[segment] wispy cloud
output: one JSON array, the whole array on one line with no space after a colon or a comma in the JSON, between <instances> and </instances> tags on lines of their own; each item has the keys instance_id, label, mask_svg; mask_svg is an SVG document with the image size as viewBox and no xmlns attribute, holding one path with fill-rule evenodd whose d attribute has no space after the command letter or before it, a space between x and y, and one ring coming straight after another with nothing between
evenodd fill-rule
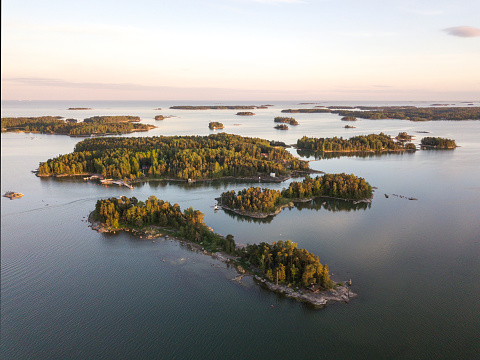
<instances>
[{"instance_id":1,"label":"wispy cloud","mask_svg":"<svg viewBox=\"0 0 480 360\"><path fill-rule=\"evenodd\" d=\"M480 36L480 29L478 28L473 27L469 26L459 26L457 27L453 27L444 29L442 30L446 32L450 35L460 37L476 37Z\"/></svg>"}]
</instances>

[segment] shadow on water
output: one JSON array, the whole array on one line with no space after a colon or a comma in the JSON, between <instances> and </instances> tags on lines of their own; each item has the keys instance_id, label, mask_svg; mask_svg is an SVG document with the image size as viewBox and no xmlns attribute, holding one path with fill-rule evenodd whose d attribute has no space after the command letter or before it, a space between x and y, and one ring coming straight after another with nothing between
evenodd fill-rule
<instances>
[{"instance_id":1,"label":"shadow on water","mask_svg":"<svg viewBox=\"0 0 480 360\"><path fill-rule=\"evenodd\" d=\"M355 204L351 201L347 201L334 199L317 198L310 201L294 203L295 208L301 211L306 209L318 211L323 210L334 212L339 212L343 211L347 212L364 210L363 211L371 208L371 203L359 203ZM238 222L244 222L264 224L268 224L272 222L275 216L276 215L269 216L265 218L254 218L238 214L232 211L224 209L224 212L231 217L237 219Z\"/></svg>"},{"instance_id":2,"label":"shadow on water","mask_svg":"<svg viewBox=\"0 0 480 360\"><path fill-rule=\"evenodd\" d=\"M329 159L333 159L343 157L369 158L375 158L380 157L386 155L391 155L393 154L401 156L408 155L410 156L415 154L415 152L409 151L395 151L373 152L361 152L363 151L355 152L327 152L319 151L305 150L297 149L297 154L302 157L307 159L312 158L316 160Z\"/></svg>"}]
</instances>

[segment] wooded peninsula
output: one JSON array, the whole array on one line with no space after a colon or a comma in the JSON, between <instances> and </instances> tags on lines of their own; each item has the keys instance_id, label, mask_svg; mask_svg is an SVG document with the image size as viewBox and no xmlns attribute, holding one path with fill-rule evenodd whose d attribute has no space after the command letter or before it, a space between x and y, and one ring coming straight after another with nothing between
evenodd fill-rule
<instances>
[{"instance_id":1,"label":"wooded peninsula","mask_svg":"<svg viewBox=\"0 0 480 360\"><path fill-rule=\"evenodd\" d=\"M77 143L74 152L40 163L37 176L51 176L100 174L105 177L130 181L138 178L142 180L156 179L193 180L229 177L239 178L241 177L256 178L260 175L269 176L272 172L279 176L289 174L293 171L310 171L307 161L300 160L292 155L282 147L275 147L267 140L222 133L205 136L169 136L147 137L111 137L89 138Z\"/></svg>"},{"instance_id":2,"label":"wooded peninsula","mask_svg":"<svg viewBox=\"0 0 480 360\"><path fill-rule=\"evenodd\" d=\"M299 249L296 243L289 240L285 241L280 241L270 244L263 242L243 247L236 247L233 235L229 234L225 237L215 233L205 225L203 213L190 207L182 212L178 204L173 205L154 196L150 196L145 202L139 201L134 197L130 198L123 196L119 198L113 198L98 200L94 210L88 219L93 223L92 228L104 232L114 232L122 230L146 235L149 240L166 234L180 237L193 243L197 248L205 253L216 256L223 261L233 263L242 276L246 271L274 291L285 292L288 296L317 305L325 305L327 300L346 301L347 288L341 284L335 284L330 278L328 265L320 263L318 256L303 249ZM338 288L327 295L321 294L312 294L320 290L329 290L335 286ZM297 292L292 288L297 286Z\"/></svg>"},{"instance_id":3,"label":"wooded peninsula","mask_svg":"<svg viewBox=\"0 0 480 360\"><path fill-rule=\"evenodd\" d=\"M394 141L391 136L381 133L379 134L374 134L355 136L348 139L343 139L343 137L323 138L312 138L305 136L297 140L297 148L322 152L354 152L371 151L375 152L390 151L415 151L417 147L412 143L408 143L400 141Z\"/></svg>"},{"instance_id":4,"label":"wooded peninsula","mask_svg":"<svg viewBox=\"0 0 480 360\"><path fill-rule=\"evenodd\" d=\"M1 118L1 128L2 132L27 132L47 134L54 134L74 136L80 136L122 134L143 131L147 131L156 127L152 125L138 123L141 119L137 116L96 116L84 119L84 122L79 122L75 119L68 119L64 120L60 117L44 116L46 117L28 117L6 118Z\"/></svg>"}]
</instances>

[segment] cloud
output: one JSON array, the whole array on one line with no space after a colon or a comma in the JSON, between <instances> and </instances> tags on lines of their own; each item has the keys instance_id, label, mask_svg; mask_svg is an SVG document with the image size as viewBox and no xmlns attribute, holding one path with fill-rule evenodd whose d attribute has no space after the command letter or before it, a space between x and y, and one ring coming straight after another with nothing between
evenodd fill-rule
<instances>
[{"instance_id":1,"label":"cloud","mask_svg":"<svg viewBox=\"0 0 480 360\"><path fill-rule=\"evenodd\" d=\"M449 35L461 37L475 37L480 36L480 29L478 28L473 27L469 26L457 26L459 27L454 27L443 29L443 31L446 31Z\"/></svg>"}]
</instances>

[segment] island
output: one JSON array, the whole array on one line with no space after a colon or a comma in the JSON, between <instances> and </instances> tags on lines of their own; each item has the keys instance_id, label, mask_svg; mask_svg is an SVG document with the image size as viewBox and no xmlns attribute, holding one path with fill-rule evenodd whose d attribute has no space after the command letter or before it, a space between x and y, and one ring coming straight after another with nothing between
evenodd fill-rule
<instances>
[{"instance_id":1,"label":"island","mask_svg":"<svg viewBox=\"0 0 480 360\"><path fill-rule=\"evenodd\" d=\"M327 174L311 178L308 174L302 182L293 181L287 188L284 188L280 191L266 188L252 187L238 191L237 194L234 190L225 192L217 199L221 207L241 215L256 218L264 218L277 215L286 207L293 207L295 202L307 202L317 198L330 198L355 202L353 203L365 202L369 203L373 193L372 186L363 179L352 174L340 173L342 174Z\"/></svg>"},{"instance_id":2,"label":"island","mask_svg":"<svg viewBox=\"0 0 480 360\"><path fill-rule=\"evenodd\" d=\"M92 108L82 107L71 107L66 110L93 110Z\"/></svg>"},{"instance_id":3,"label":"island","mask_svg":"<svg viewBox=\"0 0 480 360\"><path fill-rule=\"evenodd\" d=\"M343 121L357 121L357 118L354 116L345 116L340 119Z\"/></svg>"},{"instance_id":4,"label":"island","mask_svg":"<svg viewBox=\"0 0 480 360\"><path fill-rule=\"evenodd\" d=\"M179 181L198 180L208 180L221 178L230 179L247 179L256 180L260 177L273 181L281 181L299 172L313 173L307 162L297 158L280 146L274 146L267 140L223 133L206 136L165 136L143 137L98 137L85 139L75 145L74 152L53 158L39 164L37 175L41 177L56 176L89 176L98 174L105 178L122 179L126 182L157 180L175 180ZM271 172L277 174L275 178L270 177Z\"/></svg>"},{"instance_id":5,"label":"island","mask_svg":"<svg viewBox=\"0 0 480 360\"><path fill-rule=\"evenodd\" d=\"M280 125L276 125L274 128L278 130L287 130L290 128L287 125L283 124L278 124Z\"/></svg>"},{"instance_id":6,"label":"island","mask_svg":"<svg viewBox=\"0 0 480 360\"><path fill-rule=\"evenodd\" d=\"M332 110L324 108L315 108L311 109L285 109L280 112L284 113L331 113L332 111Z\"/></svg>"},{"instance_id":7,"label":"island","mask_svg":"<svg viewBox=\"0 0 480 360\"><path fill-rule=\"evenodd\" d=\"M258 107L251 105L244 106L246 105L234 105L232 106L173 106L169 108L171 109L184 110L238 110L243 110L254 109Z\"/></svg>"},{"instance_id":8,"label":"island","mask_svg":"<svg viewBox=\"0 0 480 360\"><path fill-rule=\"evenodd\" d=\"M241 116L251 116L255 115L255 113L251 112L237 112L236 115Z\"/></svg>"},{"instance_id":9,"label":"island","mask_svg":"<svg viewBox=\"0 0 480 360\"><path fill-rule=\"evenodd\" d=\"M289 124L294 126L299 125L298 121L295 119L291 117L275 117L274 120L274 122L284 123Z\"/></svg>"},{"instance_id":10,"label":"island","mask_svg":"<svg viewBox=\"0 0 480 360\"><path fill-rule=\"evenodd\" d=\"M346 125L343 127L347 129L352 128L357 128L355 127L350 125Z\"/></svg>"},{"instance_id":11,"label":"island","mask_svg":"<svg viewBox=\"0 0 480 360\"><path fill-rule=\"evenodd\" d=\"M297 148L300 149L317 151L322 152L369 152L400 151L415 151L416 147L413 143L395 142L390 136L383 133L378 134L374 134L355 136L348 139L343 139L343 137L325 138L310 138L305 136L297 140Z\"/></svg>"},{"instance_id":12,"label":"island","mask_svg":"<svg viewBox=\"0 0 480 360\"><path fill-rule=\"evenodd\" d=\"M414 136L413 135L409 135L405 132L399 132L399 133L396 138L398 141L402 141L402 142L406 141L410 141L412 140Z\"/></svg>"},{"instance_id":13,"label":"island","mask_svg":"<svg viewBox=\"0 0 480 360\"><path fill-rule=\"evenodd\" d=\"M208 126L210 128L208 129L214 130L219 129L223 129L224 127L223 123L217 122L210 122Z\"/></svg>"},{"instance_id":14,"label":"island","mask_svg":"<svg viewBox=\"0 0 480 360\"><path fill-rule=\"evenodd\" d=\"M182 211L178 204L173 205L152 195L144 202L134 198L123 197L98 200L94 210L88 217L95 231L115 233L119 231L126 231L153 241L160 237L168 237L180 241L186 241L191 249L202 252L234 266L239 274L235 280L247 275L252 277L260 284L271 290L318 307L324 306L330 301L347 301L356 294L350 292L345 283L334 283L330 277L328 265L320 263L318 256L303 249L298 248L297 244L290 240L277 242L270 244L263 242L242 247L236 245L233 235L229 234L225 237L215 233L204 222L204 213L191 207Z\"/></svg>"},{"instance_id":15,"label":"island","mask_svg":"<svg viewBox=\"0 0 480 360\"><path fill-rule=\"evenodd\" d=\"M165 118L165 116L161 115L156 115L154 119L157 120L164 120Z\"/></svg>"},{"instance_id":16,"label":"island","mask_svg":"<svg viewBox=\"0 0 480 360\"><path fill-rule=\"evenodd\" d=\"M22 197L25 195L23 194L18 192L8 191L2 196L9 198L11 200L17 199Z\"/></svg>"},{"instance_id":17,"label":"island","mask_svg":"<svg viewBox=\"0 0 480 360\"><path fill-rule=\"evenodd\" d=\"M426 138L422 138L420 146L424 149L453 149L457 147L455 140L445 138L435 137L424 137Z\"/></svg>"},{"instance_id":18,"label":"island","mask_svg":"<svg viewBox=\"0 0 480 360\"><path fill-rule=\"evenodd\" d=\"M121 134L143 131L147 131L156 127L152 125L138 123L141 118L134 116L98 116L87 118L82 122L78 122L74 119L63 120L59 117L45 116L47 117L28 117L6 118L1 118L1 125L2 131L50 134L77 136L93 136Z\"/></svg>"}]
</instances>

